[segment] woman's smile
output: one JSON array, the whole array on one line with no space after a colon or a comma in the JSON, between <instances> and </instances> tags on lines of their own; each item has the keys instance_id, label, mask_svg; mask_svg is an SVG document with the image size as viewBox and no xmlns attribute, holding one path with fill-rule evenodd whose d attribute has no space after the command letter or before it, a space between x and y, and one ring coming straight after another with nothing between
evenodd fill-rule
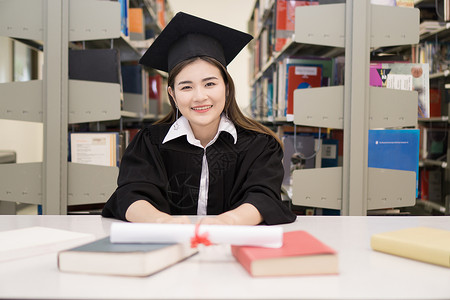
<instances>
[{"instance_id":1,"label":"woman's smile","mask_svg":"<svg viewBox=\"0 0 450 300\"><path fill-rule=\"evenodd\" d=\"M205 112L209 110L209 109L213 107L213 105L207 105L205 106L200 106L192 107L191 109L196 111L199 112Z\"/></svg>"}]
</instances>

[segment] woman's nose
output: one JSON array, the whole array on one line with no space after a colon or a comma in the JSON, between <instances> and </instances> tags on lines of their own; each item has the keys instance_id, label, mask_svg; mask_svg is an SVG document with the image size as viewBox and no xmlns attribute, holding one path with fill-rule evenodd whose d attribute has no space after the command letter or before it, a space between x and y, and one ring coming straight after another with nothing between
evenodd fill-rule
<instances>
[{"instance_id":1,"label":"woman's nose","mask_svg":"<svg viewBox=\"0 0 450 300\"><path fill-rule=\"evenodd\" d=\"M207 98L207 94L205 90L202 88L196 88L194 92L194 100L199 101L205 100Z\"/></svg>"}]
</instances>

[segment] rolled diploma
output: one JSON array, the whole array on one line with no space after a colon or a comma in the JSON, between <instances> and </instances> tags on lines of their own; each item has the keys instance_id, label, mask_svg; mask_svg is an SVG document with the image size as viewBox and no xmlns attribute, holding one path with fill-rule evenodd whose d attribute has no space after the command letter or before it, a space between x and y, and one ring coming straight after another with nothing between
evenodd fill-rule
<instances>
[{"instance_id":1,"label":"rolled diploma","mask_svg":"<svg viewBox=\"0 0 450 300\"><path fill-rule=\"evenodd\" d=\"M113 243L189 243L191 238L195 236L195 224L161 224L139 223L117 223L111 224L110 241ZM198 235L208 233L208 239L214 244L225 244L255 246L277 248L281 247L283 242L283 228L276 226L247 226L225 225L200 225Z\"/></svg>"}]
</instances>

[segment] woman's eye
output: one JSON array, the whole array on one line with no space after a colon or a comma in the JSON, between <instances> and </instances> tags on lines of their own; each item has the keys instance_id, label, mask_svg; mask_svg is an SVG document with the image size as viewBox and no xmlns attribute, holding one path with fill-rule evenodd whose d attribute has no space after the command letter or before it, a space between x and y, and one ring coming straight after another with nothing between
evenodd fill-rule
<instances>
[{"instance_id":1,"label":"woman's eye","mask_svg":"<svg viewBox=\"0 0 450 300\"><path fill-rule=\"evenodd\" d=\"M213 82L207 82L209 83L206 83L206 86L210 87L208 86L213 86L216 84Z\"/></svg>"},{"instance_id":2,"label":"woman's eye","mask_svg":"<svg viewBox=\"0 0 450 300\"><path fill-rule=\"evenodd\" d=\"M182 85L181 90L185 90L190 89L190 86L183 86Z\"/></svg>"}]
</instances>

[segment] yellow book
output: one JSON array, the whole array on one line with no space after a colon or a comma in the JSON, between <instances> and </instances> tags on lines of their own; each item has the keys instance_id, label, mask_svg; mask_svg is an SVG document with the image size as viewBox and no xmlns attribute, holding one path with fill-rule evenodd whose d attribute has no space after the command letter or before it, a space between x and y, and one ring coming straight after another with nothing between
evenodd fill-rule
<instances>
[{"instance_id":1,"label":"yellow book","mask_svg":"<svg viewBox=\"0 0 450 300\"><path fill-rule=\"evenodd\" d=\"M440 229L424 227L417 227L413 228L410 228L376 234L371 237L371 246L374 250L429 263L443 266L450 267L450 231Z\"/></svg>"}]
</instances>

